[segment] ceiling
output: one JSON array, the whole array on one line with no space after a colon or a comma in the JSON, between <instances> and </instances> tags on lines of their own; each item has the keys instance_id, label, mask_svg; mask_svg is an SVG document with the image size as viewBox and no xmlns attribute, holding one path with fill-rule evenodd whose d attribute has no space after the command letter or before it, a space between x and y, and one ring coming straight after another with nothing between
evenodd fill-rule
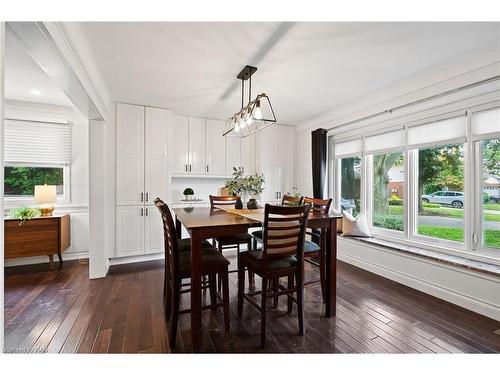
<instances>
[{"instance_id":1,"label":"ceiling","mask_svg":"<svg viewBox=\"0 0 500 375\"><path fill-rule=\"evenodd\" d=\"M253 95L265 91L270 97L280 124L299 125L333 108L427 70L434 66L454 59L500 39L500 23L234 23L92 23L65 23L69 34L77 33L86 45L81 47L89 52L112 100L170 108L179 113L225 119L239 109L241 89L235 75L247 64L258 66L258 70L253 77Z\"/></svg>"},{"instance_id":2,"label":"ceiling","mask_svg":"<svg viewBox=\"0 0 500 375\"><path fill-rule=\"evenodd\" d=\"M54 84L46 74L35 62L27 52L21 42L9 32L7 31L5 45L5 96L7 99L14 100L73 107L73 105L58 86Z\"/></svg>"}]
</instances>

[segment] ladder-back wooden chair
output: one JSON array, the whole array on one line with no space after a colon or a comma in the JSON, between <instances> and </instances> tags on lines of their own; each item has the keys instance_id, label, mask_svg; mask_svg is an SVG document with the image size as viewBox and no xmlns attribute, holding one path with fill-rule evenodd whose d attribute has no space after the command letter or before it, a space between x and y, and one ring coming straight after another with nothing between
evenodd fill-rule
<instances>
[{"instance_id":1,"label":"ladder-back wooden chair","mask_svg":"<svg viewBox=\"0 0 500 375\"><path fill-rule=\"evenodd\" d=\"M249 302L261 313L261 345L265 346L266 336L266 302L268 298L277 298L281 295L287 295L288 301L288 313L292 311L293 302L297 303L298 310L299 334L304 335L303 314L303 248L310 205L294 206L272 206L266 203L265 207L263 231L263 250L252 250L238 254L238 314L241 318L244 298ZM245 268L262 277L262 290L245 294ZM283 277L287 277L288 282L286 287L278 283L273 284L273 288L268 289L268 280L278 280ZM261 294L260 306L250 297ZM292 296L295 292L296 297Z\"/></svg>"},{"instance_id":2,"label":"ladder-back wooden chair","mask_svg":"<svg viewBox=\"0 0 500 375\"><path fill-rule=\"evenodd\" d=\"M165 317L168 322L172 314L172 324L170 334L170 346L175 347L179 314L184 313L189 313L191 309L180 310L180 295L190 292L190 283L183 283L184 279L191 278L191 259L189 239L179 241L176 236L175 225L169 208L161 199L157 198L153 201L160 212L163 224L164 234L165 260L164 297ZM210 308L215 311L217 307L223 306L225 326L227 333L230 328L229 291L228 269L229 261L206 241L202 247L201 261L202 275L208 277L208 282L202 282L202 289L209 289L210 295L210 305L203 306L203 310ZM222 280L222 298L217 291L216 281L217 274Z\"/></svg>"},{"instance_id":3,"label":"ladder-back wooden chair","mask_svg":"<svg viewBox=\"0 0 500 375\"><path fill-rule=\"evenodd\" d=\"M306 281L304 284L307 285L319 282L321 283L321 288L323 300L325 300L326 287L325 284L326 279L325 268L326 235L324 230L318 231L313 229L309 231L306 231L306 235L310 235L312 239L317 239L314 241L306 240L304 246L304 258L311 264L317 265L317 263L311 261L308 259L315 257L319 257L320 279ZM311 210L314 214L327 215L329 212L332 201L332 199L321 199L305 197L303 203L311 205Z\"/></svg>"},{"instance_id":4,"label":"ladder-back wooden chair","mask_svg":"<svg viewBox=\"0 0 500 375\"><path fill-rule=\"evenodd\" d=\"M245 233L240 233L242 234L231 235L214 238L214 247L215 245L221 254L223 250L232 249L237 249L238 254L241 250L240 246L246 244L247 246L247 250L252 250L252 235ZM234 206L237 200L237 196L217 196L209 195L211 209L217 209L217 206ZM253 284L253 275L249 272L249 281ZM233 270L231 272L235 272L238 270Z\"/></svg>"},{"instance_id":5,"label":"ladder-back wooden chair","mask_svg":"<svg viewBox=\"0 0 500 375\"><path fill-rule=\"evenodd\" d=\"M293 196L287 195L285 194L282 199L282 205L285 206L298 206L303 204L303 196ZM253 239L253 248L257 250L257 242L262 242L263 234L262 230L257 230L252 233Z\"/></svg>"}]
</instances>

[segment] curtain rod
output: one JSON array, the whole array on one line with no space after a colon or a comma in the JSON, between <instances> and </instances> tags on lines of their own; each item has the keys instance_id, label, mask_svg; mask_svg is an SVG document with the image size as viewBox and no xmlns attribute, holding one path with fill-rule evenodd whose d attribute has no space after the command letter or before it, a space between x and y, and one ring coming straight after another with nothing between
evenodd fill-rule
<instances>
[{"instance_id":1,"label":"curtain rod","mask_svg":"<svg viewBox=\"0 0 500 375\"><path fill-rule=\"evenodd\" d=\"M24 119L8 118L4 118L4 120L10 121L29 122L47 124L68 125L71 123L69 122L60 122L50 121L32 120Z\"/></svg>"},{"instance_id":2,"label":"curtain rod","mask_svg":"<svg viewBox=\"0 0 500 375\"><path fill-rule=\"evenodd\" d=\"M389 113L391 114L395 111L423 103L445 96L462 91L478 86L499 80L500 80L500 74L486 79L442 92L425 98L419 99L409 103L404 104L385 110L366 116L353 120L347 122L333 127L329 130L336 130L340 128L344 127L360 122L375 118Z\"/></svg>"}]
</instances>

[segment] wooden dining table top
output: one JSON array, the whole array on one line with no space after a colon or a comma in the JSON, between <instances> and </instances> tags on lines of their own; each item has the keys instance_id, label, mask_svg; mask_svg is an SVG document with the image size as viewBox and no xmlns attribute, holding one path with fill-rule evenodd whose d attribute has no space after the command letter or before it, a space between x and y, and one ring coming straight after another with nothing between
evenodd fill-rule
<instances>
[{"instance_id":1,"label":"wooden dining table top","mask_svg":"<svg viewBox=\"0 0 500 375\"><path fill-rule=\"evenodd\" d=\"M193 229L222 226L233 226L246 225L251 227L254 226L260 226L262 225L261 221L249 218L238 214L237 210L231 209L191 208L175 208L173 210L177 218L188 230ZM333 215L317 214L311 212L309 216L309 221L322 221L334 219L341 219L342 215ZM242 209L242 214L249 214L263 212L263 208L255 210Z\"/></svg>"}]
</instances>

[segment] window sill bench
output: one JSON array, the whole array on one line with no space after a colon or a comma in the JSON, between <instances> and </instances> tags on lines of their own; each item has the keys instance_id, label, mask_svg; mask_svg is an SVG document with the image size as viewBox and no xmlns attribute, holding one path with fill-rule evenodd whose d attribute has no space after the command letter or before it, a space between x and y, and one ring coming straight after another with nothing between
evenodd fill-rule
<instances>
[{"instance_id":1,"label":"window sill bench","mask_svg":"<svg viewBox=\"0 0 500 375\"><path fill-rule=\"evenodd\" d=\"M464 268L469 270L483 273L498 277L500 277L500 266L475 260L472 260L458 256L440 253L435 251L427 250L416 247L374 238L346 237L341 237L339 238L350 240L364 242L373 245L421 257L430 259L453 266Z\"/></svg>"}]
</instances>

